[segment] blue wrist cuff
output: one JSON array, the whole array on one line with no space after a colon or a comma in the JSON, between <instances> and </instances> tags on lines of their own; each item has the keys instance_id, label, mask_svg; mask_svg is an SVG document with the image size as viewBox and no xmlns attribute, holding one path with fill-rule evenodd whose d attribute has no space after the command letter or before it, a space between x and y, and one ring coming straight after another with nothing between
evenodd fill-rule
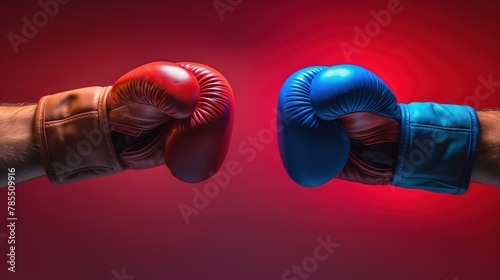
<instances>
[{"instance_id":1,"label":"blue wrist cuff","mask_svg":"<svg viewBox=\"0 0 500 280\"><path fill-rule=\"evenodd\" d=\"M391 185L425 190L442 193L457 194L464 194L468 188L474 163L475 152L479 134L479 125L477 115L474 109L468 106L453 105L432 103L420 103L416 102L408 104L399 104L401 111L401 132L398 158L393 179Z\"/></svg>"}]
</instances>

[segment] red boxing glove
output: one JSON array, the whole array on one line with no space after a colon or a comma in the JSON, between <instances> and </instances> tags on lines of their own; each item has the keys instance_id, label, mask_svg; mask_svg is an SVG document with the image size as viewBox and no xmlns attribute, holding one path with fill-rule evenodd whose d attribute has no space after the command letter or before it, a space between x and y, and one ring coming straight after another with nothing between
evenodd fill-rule
<instances>
[{"instance_id":1,"label":"red boxing glove","mask_svg":"<svg viewBox=\"0 0 500 280\"><path fill-rule=\"evenodd\" d=\"M154 62L139 67L122 76L112 87L92 87L70 91L44 97L40 100L36 115L35 126L40 153L47 174L52 183L60 184L98 176L107 175L127 169L146 169L166 163L174 175L183 181L194 182L205 180L218 170L224 159L229 143L232 127L234 102L232 92L228 82L219 72L202 64L184 63Z\"/></svg>"}]
</instances>

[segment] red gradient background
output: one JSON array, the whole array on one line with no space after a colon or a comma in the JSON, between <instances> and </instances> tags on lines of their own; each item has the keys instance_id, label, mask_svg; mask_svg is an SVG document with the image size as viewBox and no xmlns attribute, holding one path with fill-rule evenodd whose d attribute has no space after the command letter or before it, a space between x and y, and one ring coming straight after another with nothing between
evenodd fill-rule
<instances>
[{"instance_id":1,"label":"red gradient background","mask_svg":"<svg viewBox=\"0 0 500 280\"><path fill-rule=\"evenodd\" d=\"M132 171L61 186L52 186L45 177L17 185L17 273L7 272L7 241L0 238L0 279L117 279L111 271L124 269L137 280L162 279L281 279L284 272L313 254L317 237L328 237L342 245L310 275L308 279L426 279L430 280L500 279L500 188L472 183L468 192L461 196L444 195L415 190L363 185L334 180L321 187L309 189L298 186L290 180L281 164L274 134L252 160L242 150L250 149L249 136L266 136L273 118L280 86L289 75L300 68L313 65L330 65L348 62L338 46L342 42L354 44L355 26L362 28L373 19L369 11L385 9L389 1L244 1L220 20L210 1L127 1L103 2L71 0L16 54L6 37L9 32L20 34L23 16L31 18L40 8L35 0L21 1L5 0L0 5L1 102L36 102L41 96L79 87L111 84L130 69L151 61L194 61L208 64L222 72L232 84L236 104L234 133L226 161L236 160L243 170L197 215L192 215L190 225L186 224L179 210L179 204L193 205L194 188L203 190L204 183L192 185L175 180L164 166L144 171ZM463 104L474 99L480 76L500 80L500 1L411 1L401 1L403 9L359 54L353 54L350 62L370 68L390 85L400 102L427 101ZM477 109L500 107L500 87L488 95L485 90L474 105ZM7 189L0 190L0 234L6 234Z\"/></svg>"}]
</instances>

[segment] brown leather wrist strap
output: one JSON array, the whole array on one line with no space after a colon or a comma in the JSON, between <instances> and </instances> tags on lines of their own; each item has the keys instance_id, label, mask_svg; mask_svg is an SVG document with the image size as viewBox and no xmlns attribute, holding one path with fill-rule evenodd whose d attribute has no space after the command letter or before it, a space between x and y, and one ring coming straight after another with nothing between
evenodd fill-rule
<instances>
[{"instance_id":1,"label":"brown leather wrist strap","mask_svg":"<svg viewBox=\"0 0 500 280\"><path fill-rule=\"evenodd\" d=\"M110 133L110 129L105 102L107 95L112 87L88 87L46 96L39 101L35 118L35 132L41 158L49 180L54 184L62 184L94 177L108 175L125 170L122 165L113 147Z\"/></svg>"}]
</instances>

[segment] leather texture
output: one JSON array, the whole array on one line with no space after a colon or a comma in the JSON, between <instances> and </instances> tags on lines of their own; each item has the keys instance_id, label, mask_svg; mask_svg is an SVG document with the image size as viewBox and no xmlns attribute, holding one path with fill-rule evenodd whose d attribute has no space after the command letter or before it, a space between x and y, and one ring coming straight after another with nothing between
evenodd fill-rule
<instances>
[{"instance_id":1,"label":"leather texture","mask_svg":"<svg viewBox=\"0 0 500 280\"><path fill-rule=\"evenodd\" d=\"M337 177L341 179L358 182L371 185L380 185L389 184L392 180L398 152L400 133L400 123L393 119L385 117L375 113L367 112L360 112L356 113L351 113L338 118L346 129L348 135L351 140L351 147L347 163Z\"/></svg>"},{"instance_id":2,"label":"leather texture","mask_svg":"<svg viewBox=\"0 0 500 280\"><path fill-rule=\"evenodd\" d=\"M314 113L310 97L311 87L314 77L328 67L320 66L304 68L290 76L282 86L278 101L278 109L277 132L280 155L289 176L297 183L304 186L316 186L326 183L337 175L345 164L348 157L350 146L349 138L344 128L339 121L324 121Z\"/></svg>"},{"instance_id":3,"label":"leather texture","mask_svg":"<svg viewBox=\"0 0 500 280\"><path fill-rule=\"evenodd\" d=\"M400 115L395 96L386 83L370 71L362 67L354 65L342 64L330 67L319 73L314 79L311 86L310 98L315 114L322 119L328 121L335 120L344 115L356 112L373 112L399 121Z\"/></svg>"},{"instance_id":4,"label":"leather texture","mask_svg":"<svg viewBox=\"0 0 500 280\"><path fill-rule=\"evenodd\" d=\"M232 91L228 82L219 72L201 64L189 63L153 62L139 67L122 76L112 87L94 87L75 90L43 97L40 101L36 113L35 128L40 154L49 179L53 184L61 184L99 176L108 175L127 169L143 169L165 164L169 167L173 175L186 182L197 182L208 178L218 170L226 154L231 134L234 104Z\"/></svg>"},{"instance_id":5,"label":"leather texture","mask_svg":"<svg viewBox=\"0 0 500 280\"><path fill-rule=\"evenodd\" d=\"M106 105L108 112L112 134L115 145L115 151L119 150L116 144L122 138L127 138L126 145L135 147L118 154L125 169L133 169L137 170L150 168L164 164L164 145L168 131L176 120L188 118L194 113L200 96L200 87L194 75L187 69L175 63L167 62L152 62L133 69L121 77L115 82L111 91L106 100ZM160 126L166 126L166 128L151 134L151 130ZM148 134L147 137L140 137L144 134ZM141 146L141 142L147 144Z\"/></svg>"},{"instance_id":6,"label":"leather texture","mask_svg":"<svg viewBox=\"0 0 500 280\"><path fill-rule=\"evenodd\" d=\"M464 193L470 182L479 130L477 115L473 109L467 106L426 103L397 104L396 99L390 88L378 77L367 69L353 65L337 65L332 67L314 67L314 74L305 75L311 72L311 68L305 68L292 75L283 85L278 102L278 112L286 115L287 122L281 122L284 131L294 129L295 123L288 120L299 119L301 125L305 127L287 134L278 131L280 153L285 168L292 179L299 184L306 186L319 185L334 177L366 184L390 184L403 187L414 188L443 193L460 194ZM340 126L333 137L326 127L331 123L335 126ZM341 150L345 150L348 154L338 151L331 153L335 148L324 148L328 141ZM309 76L306 87L300 79L289 79L303 75ZM342 143L337 140L344 137L348 138L348 143ZM300 91L285 90L298 87ZM290 147L285 146L290 143L299 143ZM313 162L316 155L320 155L317 162ZM310 167L319 165L318 171ZM326 122L322 127L315 125ZM286 108L300 108L295 111ZM306 122L302 120L316 120L313 122ZM296 139L308 139L300 142ZM303 118L307 111L307 118ZM319 180L315 178L319 173Z\"/></svg>"},{"instance_id":7,"label":"leather texture","mask_svg":"<svg viewBox=\"0 0 500 280\"><path fill-rule=\"evenodd\" d=\"M105 100L112 87L88 87L42 97L38 104L35 119L35 132L40 154L48 179L55 184L61 184L94 177L108 175L125 170L114 149L111 138Z\"/></svg>"},{"instance_id":8,"label":"leather texture","mask_svg":"<svg viewBox=\"0 0 500 280\"><path fill-rule=\"evenodd\" d=\"M477 143L479 136L479 124L477 114L472 107L449 104L440 104L428 102L416 102L408 104L399 104L402 114L401 133L399 154L394 177L391 183L392 185L429 190L435 192L455 194L464 194L468 188L474 164Z\"/></svg>"},{"instance_id":9,"label":"leather texture","mask_svg":"<svg viewBox=\"0 0 500 280\"><path fill-rule=\"evenodd\" d=\"M133 136L138 136L142 131L151 129L163 124L171 118L180 119L191 117L197 105L200 93L200 88L196 79L191 72L175 63L167 62L153 62L141 66L134 69L122 76L114 83L112 92L107 98L107 107L109 111L110 120L113 125L113 130L125 134Z\"/></svg>"},{"instance_id":10,"label":"leather texture","mask_svg":"<svg viewBox=\"0 0 500 280\"><path fill-rule=\"evenodd\" d=\"M189 118L176 120L169 131L164 147L164 156L166 164L174 176L186 182L198 182L207 179L215 173L223 163L230 141L232 131L234 114L234 99L232 90L229 83L221 73L210 67L202 64L190 62L181 62L177 64L188 70L196 79L200 89L199 100L193 113Z\"/></svg>"}]
</instances>

